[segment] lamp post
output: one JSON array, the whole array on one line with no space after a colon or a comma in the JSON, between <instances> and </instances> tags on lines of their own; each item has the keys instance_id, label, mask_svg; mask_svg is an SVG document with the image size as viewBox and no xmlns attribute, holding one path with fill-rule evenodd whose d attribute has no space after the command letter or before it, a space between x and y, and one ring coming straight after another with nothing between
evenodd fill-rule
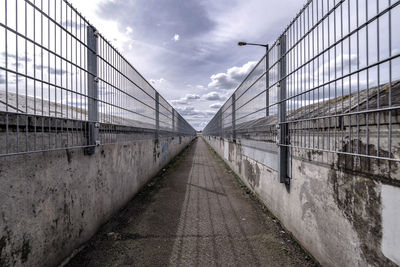
<instances>
[{"instance_id":1,"label":"lamp post","mask_svg":"<svg viewBox=\"0 0 400 267\"><path fill-rule=\"evenodd\" d=\"M250 45L255 46L260 46L268 48L268 44L264 45L266 44L260 44L252 43L242 42L242 41L237 43L239 44L237 45L242 46Z\"/></svg>"},{"instance_id":2,"label":"lamp post","mask_svg":"<svg viewBox=\"0 0 400 267\"><path fill-rule=\"evenodd\" d=\"M267 44L248 43L246 42L240 41L242 42L238 42L238 46L244 46L248 45L253 46L258 46L265 47L266 51L265 58L266 56L266 67L265 65L266 73L266 116L269 116L269 55L268 51L269 49L269 45Z\"/></svg>"}]
</instances>

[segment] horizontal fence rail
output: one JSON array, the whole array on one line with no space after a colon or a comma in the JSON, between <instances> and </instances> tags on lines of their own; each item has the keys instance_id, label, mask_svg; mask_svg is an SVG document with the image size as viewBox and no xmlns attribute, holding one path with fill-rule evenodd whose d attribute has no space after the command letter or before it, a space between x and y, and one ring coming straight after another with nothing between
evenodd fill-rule
<instances>
[{"instance_id":1,"label":"horizontal fence rail","mask_svg":"<svg viewBox=\"0 0 400 267\"><path fill-rule=\"evenodd\" d=\"M0 6L0 156L61 149L83 147L91 154L96 145L170 136L194 135L195 131L128 61L74 8L65 0L2 0Z\"/></svg>"},{"instance_id":2,"label":"horizontal fence rail","mask_svg":"<svg viewBox=\"0 0 400 267\"><path fill-rule=\"evenodd\" d=\"M394 27L400 23L400 1L388 0L315 0L309 1L276 41L269 47L268 51L206 126L202 135L233 139L248 139L276 143L280 153L285 157L285 148L293 148L371 158L381 160L399 161L400 127L400 36ZM280 162L285 160L279 156Z\"/></svg>"}]
</instances>

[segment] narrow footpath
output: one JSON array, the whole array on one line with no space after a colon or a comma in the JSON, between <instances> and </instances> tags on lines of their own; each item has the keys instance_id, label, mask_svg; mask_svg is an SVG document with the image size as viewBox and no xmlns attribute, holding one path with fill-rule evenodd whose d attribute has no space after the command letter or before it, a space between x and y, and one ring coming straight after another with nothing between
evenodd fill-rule
<instances>
[{"instance_id":1,"label":"narrow footpath","mask_svg":"<svg viewBox=\"0 0 400 267\"><path fill-rule=\"evenodd\" d=\"M221 159L214 155L202 138L198 138L184 153L161 174L151 182L114 218L100 229L94 238L69 262L67 266L316 266L315 262L285 233L274 218L262 209L261 205L251 198L237 180L230 170L226 168Z\"/></svg>"}]
</instances>

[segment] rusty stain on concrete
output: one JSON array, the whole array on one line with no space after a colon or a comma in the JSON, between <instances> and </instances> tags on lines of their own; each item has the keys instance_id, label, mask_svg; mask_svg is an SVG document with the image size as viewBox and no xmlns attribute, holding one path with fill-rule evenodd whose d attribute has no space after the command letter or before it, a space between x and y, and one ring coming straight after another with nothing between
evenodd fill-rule
<instances>
[{"instance_id":1,"label":"rusty stain on concrete","mask_svg":"<svg viewBox=\"0 0 400 267\"><path fill-rule=\"evenodd\" d=\"M257 164L251 164L246 158L244 161L244 168L245 176L249 182L252 188L257 187L259 186L260 176L260 170Z\"/></svg>"}]
</instances>

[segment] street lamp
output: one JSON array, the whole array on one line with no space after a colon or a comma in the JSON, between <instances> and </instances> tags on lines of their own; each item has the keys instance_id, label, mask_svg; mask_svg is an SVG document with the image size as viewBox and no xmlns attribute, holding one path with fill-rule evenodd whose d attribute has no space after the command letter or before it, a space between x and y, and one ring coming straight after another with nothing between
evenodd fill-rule
<instances>
[{"instance_id":1,"label":"street lamp","mask_svg":"<svg viewBox=\"0 0 400 267\"><path fill-rule=\"evenodd\" d=\"M263 44L250 43L244 42L240 41L242 42L238 42L238 45L241 46L251 45L254 46L260 46L268 48L268 44L265 45Z\"/></svg>"},{"instance_id":2,"label":"street lamp","mask_svg":"<svg viewBox=\"0 0 400 267\"><path fill-rule=\"evenodd\" d=\"M268 118L269 114L269 57L268 57L269 55L268 50L269 52L269 48L268 44L246 43L248 42L239 41L241 42L238 42L238 46L247 46L245 45L258 46L265 47L266 51L265 57L266 59L266 67L265 65L266 71L266 115Z\"/></svg>"}]
</instances>

